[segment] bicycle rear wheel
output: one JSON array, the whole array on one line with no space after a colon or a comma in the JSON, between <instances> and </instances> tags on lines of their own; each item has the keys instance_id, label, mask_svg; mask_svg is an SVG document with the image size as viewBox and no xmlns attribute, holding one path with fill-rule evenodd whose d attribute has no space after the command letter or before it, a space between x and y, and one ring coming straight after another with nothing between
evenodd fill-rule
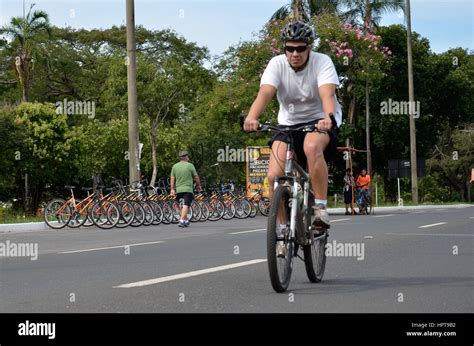
<instances>
[{"instance_id":1,"label":"bicycle rear wheel","mask_svg":"<svg viewBox=\"0 0 474 346\"><path fill-rule=\"evenodd\" d=\"M148 201L139 201L140 205L141 205L145 212L145 219L143 223L143 225L148 226L152 224L155 218L153 209L151 205Z\"/></svg>"},{"instance_id":2,"label":"bicycle rear wheel","mask_svg":"<svg viewBox=\"0 0 474 346\"><path fill-rule=\"evenodd\" d=\"M120 228L124 228L128 226L134 221L135 215L135 210L133 206L129 201L123 200L118 200L116 203L119 208L120 214L120 219L116 226L116 227Z\"/></svg>"},{"instance_id":3,"label":"bicycle rear wheel","mask_svg":"<svg viewBox=\"0 0 474 346\"><path fill-rule=\"evenodd\" d=\"M202 209L199 202L195 200L193 200L193 202L191 204L192 213L192 217L190 219L191 222L196 222L200 220L201 219Z\"/></svg>"},{"instance_id":4,"label":"bicycle rear wheel","mask_svg":"<svg viewBox=\"0 0 474 346\"><path fill-rule=\"evenodd\" d=\"M270 208L270 199L267 197L261 197L258 202L258 206L260 213L264 216L268 216Z\"/></svg>"},{"instance_id":5,"label":"bicycle rear wheel","mask_svg":"<svg viewBox=\"0 0 474 346\"><path fill-rule=\"evenodd\" d=\"M226 200L223 202L225 206L225 210L224 214L222 218L226 220L229 220L235 217L236 215L236 209L237 209L233 201L229 200Z\"/></svg>"},{"instance_id":6,"label":"bicycle rear wheel","mask_svg":"<svg viewBox=\"0 0 474 346\"><path fill-rule=\"evenodd\" d=\"M135 213L134 219L130 226L134 227L138 227L144 224L146 216L146 212L142 205L139 202L135 201L130 201L130 202L133 206Z\"/></svg>"},{"instance_id":7,"label":"bicycle rear wheel","mask_svg":"<svg viewBox=\"0 0 474 346\"><path fill-rule=\"evenodd\" d=\"M216 221L222 218L226 210L226 208L223 202L217 199L214 198L209 200L205 203L208 205L209 213L209 217L207 218L211 221Z\"/></svg>"},{"instance_id":8,"label":"bicycle rear wheel","mask_svg":"<svg viewBox=\"0 0 474 346\"><path fill-rule=\"evenodd\" d=\"M201 222L207 221L209 217L210 213L210 211L207 203L204 203L203 201L199 202L199 203L201 210L201 216L199 220Z\"/></svg>"},{"instance_id":9,"label":"bicycle rear wheel","mask_svg":"<svg viewBox=\"0 0 474 346\"><path fill-rule=\"evenodd\" d=\"M290 237L290 227L291 209L290 205L291 197L290 190L288 187L280 185L275 190L273 196L268 219L267 232L267 252L268 266L271 284L275 291L280 293L286 291L289 285L292 273L293 257L293 251L294 241ZM284 232L283 239L277 239L281 219L286 220L286 232ZM277 254L277 242L283 242L285 252L284 257Z\"/></svg>"},{"instance_id":10,"label":"bicycle rear wheel","mask_svg":"<svg viewBox=\"0 0 474 346\"><path fill-rule=\"evenodd\" d=\"M306 271L308 278L311 282L316 283L321 281L324 273L326 261L326 253L325 253L328 234L326 229L311 230L311 222L312 208L314 204L314 196L312 192L310 192L308 200L308 211L305 215L304 224L305 230L310 230L309 237L310 237L310 244L303 246L304 259Z\"/></svg>"},{"instance_id":11,"label":"bicycle rear wheel","mask_svg":"<svg viewBox=\"0 0 474 346\"><path fill-rule=\"evenodd\" d=\"M90 216L92 220L96 226L102 229L110 229L116 226L120 219L120 211L118 207L113 202L105 200L100 200L94 204L90 210Z\"/></svg>"}]
</instances>

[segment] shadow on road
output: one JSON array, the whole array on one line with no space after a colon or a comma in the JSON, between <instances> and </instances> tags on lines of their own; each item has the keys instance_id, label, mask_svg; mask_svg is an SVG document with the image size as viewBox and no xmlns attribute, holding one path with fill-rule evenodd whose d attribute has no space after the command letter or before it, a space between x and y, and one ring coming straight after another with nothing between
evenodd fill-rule
<instances>
[{"instance_id":1,"label":"shadow on road","mask_svg":"<svg viewBox=\"0 0 474 346\"><path fill-rule=\"evenodd\" d=\"M325 280L318 284L311 284L298 282L299 285L304 284L304 287L292 288L291 291L301 294L314 294L315 292L327 294L333 294L350 293L389 288L426 287L430 286L447 287L466 287L469 282L471 286L474 286L474 279L471 277L404 277L382 278L333 278ZM294 285L298 284L295 280Z\"/></svg>"}]
</instances>

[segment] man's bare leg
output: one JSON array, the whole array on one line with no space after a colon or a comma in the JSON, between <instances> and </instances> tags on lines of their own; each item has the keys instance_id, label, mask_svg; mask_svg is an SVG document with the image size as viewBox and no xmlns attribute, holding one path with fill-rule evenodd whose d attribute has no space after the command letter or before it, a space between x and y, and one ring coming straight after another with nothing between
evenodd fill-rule
<instances>
[{"instance_id":1,"label":"man's bare leg","mask_svg":"<svg viewBox=\"0 0 474 346\"><path fill-rule=\"evenodd\" d=\"M181 211L181 219L185 221L187 220L187 216L189 207L187 205L183 205Z\"/></svg>"},{"instance_id":2,"label":"man's bare leg","mask_svg":"<svg viewBox=\"0 0 474 346\"><path fill-rule=\"evenodd\" d=\"M284 170L286 157L287 143L280 141L274 141L272 145L272 149L271 151L268 172L267 176L269 183L269 191L270 199L272 198L274 190L274 179L276 176L280 176L284 174ZM278 213L279 224L286 224L287 220L286 219L284 209L282 204Z\"/></svg>"},{"instance_id":3,"label":"man's bare leg","mask_svg":"<svg viewBox=\"0 0 474 346\"><path fill-rule=\"evenodd\" d=\"M308 163L308 168L313 190L315 195L315 199L327 202L328 176L328 168L324 156L324 151L331 140L328 134L316 133L309 133L305 136L304 145L304 150ZM327 212L324 210L325 215L321 214L321 215L316 214L317 221L323 226L329 227L329 220L327 216ZM322 224L319 220L322 220Z\"/></svg>"}]
</instances>

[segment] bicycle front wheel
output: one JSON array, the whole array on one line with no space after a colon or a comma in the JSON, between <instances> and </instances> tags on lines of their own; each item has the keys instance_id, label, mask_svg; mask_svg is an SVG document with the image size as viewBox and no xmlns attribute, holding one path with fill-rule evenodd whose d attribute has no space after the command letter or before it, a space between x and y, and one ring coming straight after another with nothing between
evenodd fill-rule
<instances>
[{"instance_id":1,"label":"bicycle front wheel","mask_svg":"<svg viewBox=\"0 0 474 346\"><path fill-rule=\"evenodd\" d=\"M60 229L66 226L69 222L72 216L72 208L65 200L61 199L56 199L49 202L44 209L43 215L45 223L51 228L56 229Z\"/></svg>"},{"instance_id":2,"label":"bicycle front wheel","mask_svg":"<svg viewBox=\"0 0 474 346\"><path fill-rule=\"evenodd\" d=\"M273 196L268 218L267 233L267 252L268 266L271 284L275 291L280 293L286 291L289 285L292 273L293 257L293 250L294 242L290 234L290 225L291 209L290 205L291 197L290 188L280 185L275 190ZM286 225L285 229L281 230L282 223Z\"/></svg>"}]
</instances>

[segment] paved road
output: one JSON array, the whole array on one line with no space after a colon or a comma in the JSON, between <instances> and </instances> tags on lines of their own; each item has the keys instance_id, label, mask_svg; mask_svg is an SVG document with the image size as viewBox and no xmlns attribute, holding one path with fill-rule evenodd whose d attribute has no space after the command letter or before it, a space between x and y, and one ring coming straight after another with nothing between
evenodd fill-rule
<instances>
[{"instance_id":1,"label":"paved road","mask_svg":"<svg viewBox=\"0 0 474 346\"><path fill-rule=\"evenodd\" d=\"M474 312L474 281L473 250L474 206L462 207L380 212L374 216L355 216L333 215L329 242L364 244L364 257L328 257L324 281L319 284L312 284L307 280L303 262L296 260L289 292L277 295L272 289L268 277L265 247L266 218L199 223L183 230L174 225L109 230L91 229L29 232L23 233L0 234L0 244L38 243L39 253L37 260L24 257L0 257L0 312L329 312L333 313L368 312Z\"/></svg>"}]
</instances>

